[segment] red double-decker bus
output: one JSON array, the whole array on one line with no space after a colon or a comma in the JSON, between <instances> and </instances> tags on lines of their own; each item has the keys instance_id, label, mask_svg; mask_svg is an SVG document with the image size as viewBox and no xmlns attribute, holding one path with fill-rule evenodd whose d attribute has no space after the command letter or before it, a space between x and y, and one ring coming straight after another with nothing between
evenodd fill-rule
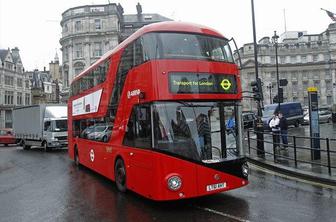
<instances>
[{"instance_id":1,"label":"red double-decker bus","mask_svg":"<svg viewBox=\"0 0 336 222\"><path fill-rule=\"evenodd\" d=\"M69 156L78 165L83 165L114 181L119 191L124 192L128 189L153 200L174 200L218 193L247 185L248 181L248 168L245 158L242 154L241 99L241 86L238 68L234 61L228 40L216 31L207 27L181 22L164 22L145 26L136 32L76 77L71 84L71 94L68 104Z\"/></svg>"}]
</instances>

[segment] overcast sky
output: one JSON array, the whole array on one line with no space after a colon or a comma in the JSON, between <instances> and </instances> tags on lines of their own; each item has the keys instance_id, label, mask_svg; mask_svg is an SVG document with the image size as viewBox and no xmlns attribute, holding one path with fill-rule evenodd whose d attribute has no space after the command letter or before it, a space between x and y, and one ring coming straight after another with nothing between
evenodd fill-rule
<instances>
[{"instance_id":1,"label":"overcast sky","mask_svg":"<svg viewBox=\"0 0 336 222\"><path fill-rule=\"evenodd\" d=\"M0 49L12 48L16 46L20 49L21 58L25 69L30 71L36 68L41 70L44 66L48 67L48 63L54 58L56 49L61 60L61 54L59 40L61 36L61 29L60 22L62 13L69 8L83 5L102 4L107 4L109 0L31 0L27 1L11 0L0 0ZM110 0L111 3L121 3L124 9L125 14L136 14L136 5L139 1L142 6L143 13L158 13L162 15L178 21L184 21L196 23L208 26L216 29L228 38L233 37L235 38L239 47L246 43L253 42L251 11L251 0L209 0L205 1L177 0L122 0L116 1ZM310 34L317 34L323 32L332 21L320 8L324 8L336 13L336 0L254 0L257 35L258 40L265 36L272 36L275 29L280 34L284 32L285 28L284 21L284 8L286 16L287 31L306 31Z\"/></svg>"}]
</instances>

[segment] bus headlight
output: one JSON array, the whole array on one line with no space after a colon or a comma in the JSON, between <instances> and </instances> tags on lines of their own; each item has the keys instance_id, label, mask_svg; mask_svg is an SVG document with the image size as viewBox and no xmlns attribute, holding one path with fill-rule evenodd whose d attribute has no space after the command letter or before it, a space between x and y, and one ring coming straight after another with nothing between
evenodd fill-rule
<instances>
[{"instance_id":1,"label":"bus headlight","mask_svg":"<svg viewBox=\"0 0 336 222\"><path fill-rule=\"evenodd\" d=\"M248 163L244 163L242 166L242 173L244 177L248 177L249 172L249 168L247 164Z\"/></svg>"},{"instance_id":2,"label":"bus headlight","mask_svg":"<svg viewBox=\"0 0 336 222\"><path fill-rule=\"evenodd\" d=\"M168 188L173 191L176 191L180 189L182 185L182 179L178 176L174 175L174 176L169 177L167 181Z\"/></svg>"}]
</instances>

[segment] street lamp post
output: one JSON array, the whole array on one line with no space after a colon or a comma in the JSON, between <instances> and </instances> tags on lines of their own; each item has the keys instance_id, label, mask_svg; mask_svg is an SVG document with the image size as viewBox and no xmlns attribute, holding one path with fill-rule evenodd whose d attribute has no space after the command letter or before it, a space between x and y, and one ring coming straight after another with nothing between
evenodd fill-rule
<instances>
[{"instance_id":1,"label":"street lamp post","mask_svg":"<svg viewBox=\"0 0 336 222\"><path fill-rule=\"evenodd\" d=\"M264 128L262 118L262 101L258 100L260 101L257 101L257 118L255 122L255 126L257 141L257 155L261 157L265 157L264 142L264 134L263 136ZM258 47L256 39L256 28L255 24L254 5L254 0L251 0L252 20L253 35L254 49L254 56L256 83L260 81L258 73L258 55L257 53ZM257 87L259 92L260 93L261 88Z\"/></svg>"},{"instance_id":2,"label":"street lamp post","mask_svg":"<svg viewBox=\"0 0 336 222\"><path fill-rule=\"evenodd\" d=\"M270 100L269 104L272 104L272 91L273 85L274 84L270 83L269 84L267 87L268 90L269 88L269 96Z\"/></svg>"},{"instance_id":3,"label":"street lamp post","mask_svg":"<svg viewBox=\"0 0 336 222\"><path fill-rule=\"evenodd\" d=\"M277 95L279 111L280 111L280 87L279 78L278 61L278 40L279 36L276 33L276 31L274 31L274 36L273 34L272 38L275 48L275 55L276 69L277 81L277 85L278 95Z\"/></svg>"}]
</instances>

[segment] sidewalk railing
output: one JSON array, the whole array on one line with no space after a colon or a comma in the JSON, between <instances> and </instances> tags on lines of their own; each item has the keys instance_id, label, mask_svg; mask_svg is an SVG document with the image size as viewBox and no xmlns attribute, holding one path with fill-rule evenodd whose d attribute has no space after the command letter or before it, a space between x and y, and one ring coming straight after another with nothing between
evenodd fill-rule
<instances>
[{"instance_id":1,"label":"sidewalk railing","mask_svg":"<svg viewBox=\"0 0 336 222\"><path fill-rule=\"evenodd\" d=\"M276 163L295 168L305 170L309 169L310 171L328 175L336 174L336 139L298 136L294 136L288 135L288 145L280 143L274 143L272 138L273 134L270 132L263 132L264 136L264 150L257 147L257 142L256 131L252 130L247 130L247 143L249 156L263 158L268 161L270 160ZM320 144L320 148L318 149L311 146L313 140L319 140ZM320 158L313 157L312 153L316 153L320 154ZM282 135L278 133L277 135L281 137Z\"/></svg>"}]
</instances>

